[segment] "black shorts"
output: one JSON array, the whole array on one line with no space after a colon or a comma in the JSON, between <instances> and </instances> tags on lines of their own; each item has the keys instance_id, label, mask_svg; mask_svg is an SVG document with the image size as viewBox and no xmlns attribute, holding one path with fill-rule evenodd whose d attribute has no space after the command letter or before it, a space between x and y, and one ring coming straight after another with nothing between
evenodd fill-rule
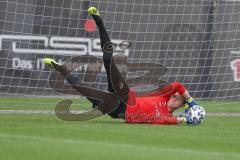
<instances>
[{"instance_id":1,"label":"black shorts","mask_svg":"<svg viewBox=\"0 0 240 160\"><path fill-rule=\"evenodd\" d=\"M128 96L126 96L122 99L120 99L120 103L119 104L114 111L113 111L107 114L111 117L114 118L126 119L125 118L125 114L127 106L127 100Z\"/></svg>"}]
</instances>

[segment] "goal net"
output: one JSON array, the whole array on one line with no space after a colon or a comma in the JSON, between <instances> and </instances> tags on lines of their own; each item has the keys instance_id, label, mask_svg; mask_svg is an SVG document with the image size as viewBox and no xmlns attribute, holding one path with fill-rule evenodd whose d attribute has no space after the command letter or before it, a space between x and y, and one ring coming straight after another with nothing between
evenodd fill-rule
<instances>
[{"instance_id":1,"label":"goal net","mask_svg":"<svg viewBox=\"0 0 240 160\"><path fill-rule=\"evenodd\" d=\"M80 61L74 68L73 74L81 78L87 85L103 91L107 88L107 80L102 61L102 53L100 47L98 30L92 18L87 15L87 9L90 5L98 8L107 30L114 44L114 56L117 60L120 69L122 65L122 72L132 87L140 86L153 87L159 79L165 82L179 81L183 83L193 97L199 100L216 100L239 101L240 97L240 24L240 0L151 0L147 1L143 0L89 0L5 0L0 2L0 94L4 102L0 106L4 104L9 107L13 102L17 106L21 105L30 106L36 103L36 106L49 104L52 100L46 101L41 99L48 97L79 97L78 95L62 93L60 88L56 89L49 82L50 76L54 77L52 81L58 81L58 75L53 75L53 71L43 65L43 57L53 58L60 62L64 62L78 55ZM35 100L31 101L32 97L41 97L39 102ZM17 97L27 97L26 100L17 100ZM163 66L167 67L167 72L163 71ZM140 77L138 82L134 81Z\"/></svg>"}]
</instances>

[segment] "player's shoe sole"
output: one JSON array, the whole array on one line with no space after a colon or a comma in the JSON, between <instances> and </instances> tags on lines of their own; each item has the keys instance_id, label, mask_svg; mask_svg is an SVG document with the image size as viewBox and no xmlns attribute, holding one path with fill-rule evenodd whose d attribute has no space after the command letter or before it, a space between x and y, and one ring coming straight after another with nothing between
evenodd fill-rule
<instances>
[{"instance_id":1,"label":"player's shoe sole","mask_svg":"<svg viewBox=\"0 0 240 160\"><path fill-rule=\"evenodd\" d=\"M88 8L88 14L92 16L93 15L95 15L100 16L99 11L98 12L97 8L93 7L89 7L91 8Z\"/></svg>"},{"instance_id":2,"label":"player's shoe sole","mask_svg":"<svg viewBox=\"0 0 240 160\"><path fill-rule=\"evenodd\" d=\"M46 65L50 68L57 69L55 68L61 65L54 60L55 59L48 58L44 58L43 63L44 61L45 66Z\"/></svg>"}]
</instances>

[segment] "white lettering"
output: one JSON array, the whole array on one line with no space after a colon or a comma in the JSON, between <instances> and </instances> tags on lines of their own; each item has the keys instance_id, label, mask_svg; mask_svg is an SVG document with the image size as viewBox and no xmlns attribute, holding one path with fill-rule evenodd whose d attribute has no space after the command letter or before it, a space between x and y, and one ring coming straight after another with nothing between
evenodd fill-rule
<instances>
[{"instance_id":1,"label":"white lettering","mask_svg":"<svg viewBox=\"0 0 240 160\"><path fill-rule=\"evenodd\" d=\"M32 61L30 60L21 60L20 58L14 57L12 60L12 68L17 69L33 69Z\"/></svg>"},{"instance_id":2,"label":"white lettering","mask_svg":"<svg viewBox=\"0 0 240 160\"><path fill-rule=\"evenodd\" d=\"M40 36L18 35L0 35L0 50L2 50L2 44L4 40L12 40L12 50L14 53L33 54L41 54L62 55L70 55L68 56L76 55L80 56L81 55L88 55L86 54L97 56L102 56L102 53L100 45L100 40L98 39L83 38L75 37L60 37L52 36L54 37ZM18 41L33 41L33 40L43 44L43 45L46 49L26 48L21 48L17 47L17 43L21 43ZM128 57L129 54L129 48L121 49L120 45L121 45L122 41L120 40L112 40L112 42L116 47L114 49L114 55L117 54L121 53Z\"/></svg>"},{"instance_id":3,"label":"white lettering","mask_svg":"<svg viewBox=\"0 0 240 160\"><path fill-rule=\"evenodd\" d=\"M12 68L14 68L15 69L20 67L20 59L15 57L15 58L12 59Z\"/></svg>"}]
</instances>

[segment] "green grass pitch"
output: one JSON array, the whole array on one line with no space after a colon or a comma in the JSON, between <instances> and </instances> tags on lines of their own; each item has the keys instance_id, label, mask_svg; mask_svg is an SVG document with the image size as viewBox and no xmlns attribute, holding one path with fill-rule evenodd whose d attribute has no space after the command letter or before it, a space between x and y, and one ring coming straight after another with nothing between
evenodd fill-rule
<instances>
[{"instance_id":1,"label":"green grass pitch","mask_svg":"<svg viewBox=\"0 0 240 160\"><path fill-rule=\"evenodd\" d=\"M200 126L188 126L184 125L174 126L149 125L139 124L126 124L120 120L114 120L106 116L94 120L83 122L68 122L57 119L55 115L33 114L0 114L0 160L68 160L72 159L87 160L103 159L110 160L122 160L127 159L131 160L162 159L174 159L215 160L240 160L240 117L216 117L208 116ZM10 98L4 97L0 99L0 110L53 110L56 103L62 99L56 98L36 98L32 97L26 98ZM236 113L240 113L240 103L214 102L202 102L206 108L207 112ZM74 109L84 109L90 104L85 100L74 99Z\"/></svg>"}]
</instances>

